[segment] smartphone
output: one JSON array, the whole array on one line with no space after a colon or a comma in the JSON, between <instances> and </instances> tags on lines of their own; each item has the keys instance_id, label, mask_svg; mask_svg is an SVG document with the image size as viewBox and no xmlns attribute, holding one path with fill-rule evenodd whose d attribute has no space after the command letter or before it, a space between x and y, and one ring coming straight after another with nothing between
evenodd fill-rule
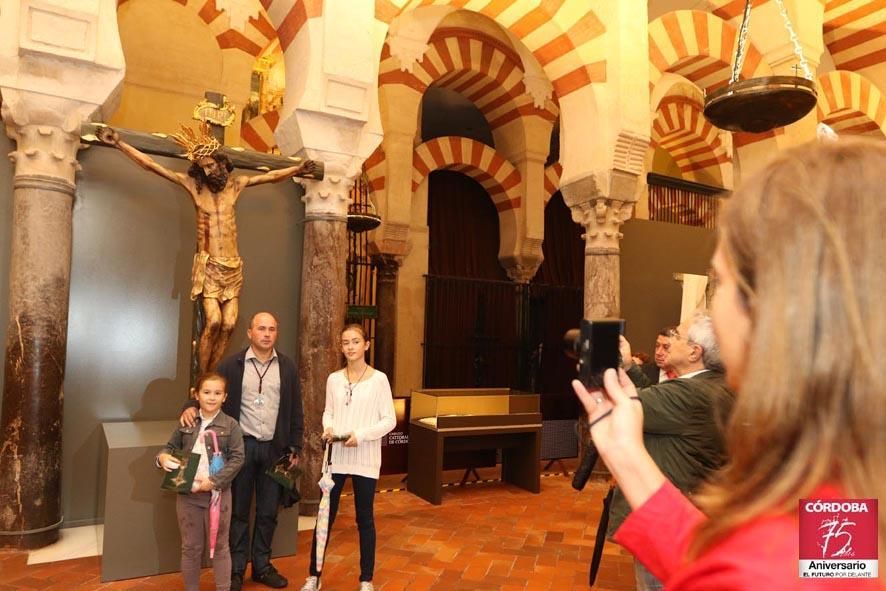
<instances>
[{"instance_id":1,"label":"smartphone","mask_svg":"<svg viewBox=\"0 0 886 591\"><path fill-rule=\"evenodd\" d=\"M579 349L579 378L586 388L601 388L603 384L603 374L606 369L621 367L621 357L619 349L620 337L624 331L625 321L621 319L610 319L589 321L583 319L580 324Z\"/></svg>"}]
</instances>

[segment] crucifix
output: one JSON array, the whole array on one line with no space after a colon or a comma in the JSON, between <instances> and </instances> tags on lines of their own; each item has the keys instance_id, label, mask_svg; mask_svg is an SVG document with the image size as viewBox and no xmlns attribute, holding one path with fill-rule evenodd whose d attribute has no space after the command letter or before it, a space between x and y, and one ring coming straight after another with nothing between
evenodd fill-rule
<instances>
[{"instance_id":1,"label":"crucifix","mask_svg":"<svg viewBox=\"0 0 886 591\"><path fill-rule=\"evenodd\" d=\"M206 99L195 107L194 118L202 121L198 130L182 126L182 131L172 136L114 129L102 124L85 124L81 130L81 139L86 143L113 146L143 168L181 186L189 195L195 207L197 232L190 297L195 303L192 340L191 387L200 373L213 370L223 355L238 317L238 302L243 279L242 264L238 250L235 205L245 187L296 177L321 180L325 171L322 163L295 157L284 157L223 146L224 128L234 120L234 111L222 94L206 92ZM172 171L151 158L148 154L185 158L192 163L186 173ZM265 171L255 176L231 175L234 167Z\"/></svg>"}]
</instances>

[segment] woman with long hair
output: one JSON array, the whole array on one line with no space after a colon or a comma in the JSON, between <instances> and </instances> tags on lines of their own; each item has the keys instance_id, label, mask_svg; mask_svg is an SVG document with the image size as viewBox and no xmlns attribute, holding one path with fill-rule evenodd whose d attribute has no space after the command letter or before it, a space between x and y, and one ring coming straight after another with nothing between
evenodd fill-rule
<instances>
[{"instance_id":1,"label":"woman with long hair","mask_svg":"<svg viewBox=\"0 0 886 591\"><path fill-rule=\"evenodd\" d=\"M886 217L886 141L842 140L782 152L762 171L739 188L723 209L718 243L712 263L718 284L711 311L729 384L738 394L726 433L730 462L690 503L662 475L642 445L642 407L630 398L637 393L625 375L610 369L604 377L605 391L588 392L577 382L572 383L589 416L594 443L635 510L614 536L671 590L698 589L879 589L878 580L800 578L799 518L809 505L800 500L886 499L886 364L874 360L874 354L886 350ZM853 558L846 550L862 541L824 529L813 529L824 559ZM886 511L880 510L876 528L880 548L886 548ZM873 517L872 502L864 505Z\"/></svg>"},{"instance_id":2,"label":"woman with long hair","mask_svg":"<svg viewBox=\"0 0 886 591\"><path fill-rule=\"evenodd\" d=\"M353 487L360 552L359 591L373 591L376 535L373 511L374 498L381 465L381 438L396 426L396 418L391 389L387 376L367 363L365 357L370 345L360 324L349 324L341 332L341 349L347 362L344 368L330 374L327 380L325 409L322 418L323 438L327 445L333 445L330 466L335 485L330 492L330 512L328 526L330 531L336 515L343 486L350 475ZM300 591L317 591L321 588L320 571L317 567L316 554L316 530L312 541L310 574ZM343 437L347 438L341 443L331 443Z\"/></svg>"}]
</instances>

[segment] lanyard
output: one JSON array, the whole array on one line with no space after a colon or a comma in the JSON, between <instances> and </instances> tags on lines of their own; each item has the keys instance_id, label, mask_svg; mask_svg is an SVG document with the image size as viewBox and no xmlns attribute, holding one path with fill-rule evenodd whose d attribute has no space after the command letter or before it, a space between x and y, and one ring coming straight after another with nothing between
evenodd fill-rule
<instances>
[{"instance_id":1,"label":"lanyard","mask_svg":"<svg viewBox=\"0 0 886 591\"><path fill-rule=\"evenodd\" d=\"M272 364L276 357L273 357L268 363L263 372L259 371L255 358L250 358L250 361L259 379L258 393L261 394L262 390L263 379L269 370Z\"/></svg>"}]
</instances>

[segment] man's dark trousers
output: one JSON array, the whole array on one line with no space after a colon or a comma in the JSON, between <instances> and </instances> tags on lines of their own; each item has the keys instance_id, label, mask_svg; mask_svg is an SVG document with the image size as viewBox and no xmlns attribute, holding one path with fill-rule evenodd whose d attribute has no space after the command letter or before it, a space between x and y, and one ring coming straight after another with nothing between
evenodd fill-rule
<instances>
[{"instance_id":1,"label":"man's dark trousers","mask_svg":"<svg viewBox=\"0 0 886 591\"><path fill-rule=\"evenodd\" d=\"M270 565L271 543L277 523L277 513L282 493L282 487L265 473L278 458L273 457L272 441L262 442L251 436L244 435L245 460L242 468L235 478L232 485L232 516L230 530L230 546L233 573L244 574L251 545L252 571L253 576L263 573ZM254 491L255 501L255 520L251 544L249 537L249 513Z\"/></svg>"}]
</instances>

